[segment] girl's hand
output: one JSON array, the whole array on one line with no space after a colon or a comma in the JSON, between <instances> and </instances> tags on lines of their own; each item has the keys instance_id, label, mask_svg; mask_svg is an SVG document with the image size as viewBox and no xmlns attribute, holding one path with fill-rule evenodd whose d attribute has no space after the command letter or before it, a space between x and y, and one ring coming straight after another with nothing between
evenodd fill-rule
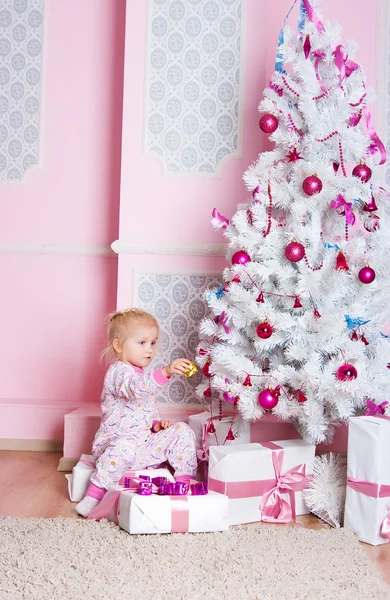
<instances>
[{"instance_id":1,"label":"girl's hand","mask_svg":"<svg viewBox=\"0 0 390 600\"><path fill-rule=\"evenodd\" d=\"M187 359L183 358L178 358L173 361L167 366L163 367L163 371L164 375L168 378L175 374L179 374L184 375L189 368L192 362Z\"/></svg>"},{"instance_id":2,"label":"girl's hand","mask_svg":"<svg viewBox=\"0 0 390 600\"><path fill-rule=\"evenodd\" d=\"M172 425L172 421L168 420L162 420L154 424L153 429L153 433L154 431L156 433L162 429L166 429Z\"/></svg>"}]
</instances>

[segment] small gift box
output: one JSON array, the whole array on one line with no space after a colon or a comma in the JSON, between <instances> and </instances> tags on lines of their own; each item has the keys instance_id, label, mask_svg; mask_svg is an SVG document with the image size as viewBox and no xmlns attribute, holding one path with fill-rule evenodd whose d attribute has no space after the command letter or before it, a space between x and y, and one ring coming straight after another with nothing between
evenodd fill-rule
<instances>
[{"instance_id":1,"label":"small gift box","mask_svg":"<svg viewBox=\"0 0 390 600\"><path fill-rule=\"evenodd\" d=\"M172 482L160 477L146 478L125 476L125 484L129 487L120 486L108 491L103 499L99 504L90 514L88 518L99 520L103 517L113 521L130 534L138 534L200 532L223 531L228 529L228 497L217 493L208 493L206 485L200 482L190 485L184 482Z\"/></svg>"},{"instance_id":2,"label":"small gift box","mask_svg":"<svg viewBox=\"0 0 390 600\"><path fill-rule=\"evenodd\" d=\"M390 418L385 416L362 416L349 418L347 469L347 487L344 522L344 526L350 528L356 533L359 540L372 545L388 544L390 536Z\"/></svg>"},{"instance_id":3,"label":"small gift box","mask_svg":"<svg viewBox=\"0 0 390 600\"><path fill-rule=\"evenodd\" d=\"M208 489L229 496L229 525L261 521L280 523L287 523L297 515L306 514L310 512L304 501L302 491L307 488L313 472L313 462L315 454L315 445L299 440L289 440L285 441L254 443L237 446L210 446Z\"/></svg>"},{"instance_id":4,"label":"small gift box","mask_svg":"<svg viewBox=\"0 0 390 600\"><path fill-rule=\"evenodd\" d=\"M73 469L71 474L66 474L65 476L68 481L68 491L71 502L79 502L84 496L89 485L91 476L95 469L95 464L94 457L91 455L82 454L79 461Z\"/></svg>"}]
</instances>

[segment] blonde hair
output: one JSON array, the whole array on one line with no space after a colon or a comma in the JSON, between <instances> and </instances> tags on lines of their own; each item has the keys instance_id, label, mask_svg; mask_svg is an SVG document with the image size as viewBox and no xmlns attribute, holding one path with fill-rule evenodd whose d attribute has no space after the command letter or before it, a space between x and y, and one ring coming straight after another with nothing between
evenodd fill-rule
<instances>
[{"instance_id":1,"label":"blonde hair","mask_svg":"<svg viewBox=\"0 0 390 600\"><path fill-rule=\"evenodd\" d=\"M158 322L154 316L140 308L131 308L123 311L117 311L108 315L108 332L107 330L108 343L101 355L101 359L111 363L118 359L118 355L114 348L113 343L115 339L119 340L122 346L129 335L130 326L142 323L159 328Z\"/></svg>"}]
</instances>

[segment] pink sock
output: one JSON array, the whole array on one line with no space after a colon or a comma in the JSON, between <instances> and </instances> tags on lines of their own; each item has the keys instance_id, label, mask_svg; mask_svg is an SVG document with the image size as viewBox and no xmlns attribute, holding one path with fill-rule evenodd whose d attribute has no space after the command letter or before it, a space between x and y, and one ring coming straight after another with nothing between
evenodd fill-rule
<instances>
[{"instance_id":1,"label":"pink sock","mask_svg":"<svg viewBox=\"0 0 390 600\"><path fill-rule=\"evenodd\" d=\"M89 496L96 499L100 501L104 497L106 490L103 488L101 488L92 483L90 483L85 496Z\"/></svg>"}]
</instances>

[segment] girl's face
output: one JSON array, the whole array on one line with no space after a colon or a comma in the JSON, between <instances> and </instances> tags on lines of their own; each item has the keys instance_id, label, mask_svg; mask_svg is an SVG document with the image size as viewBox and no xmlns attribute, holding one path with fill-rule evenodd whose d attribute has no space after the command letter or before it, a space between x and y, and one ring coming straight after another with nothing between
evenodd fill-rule
<instances>
[{"instance_id":1,"label":"girl's face","mask_svg":"<svg viewBox=\"0 0 390 600\"><path fill-rule=\"evenodd\" d=\"M130 333L122 347L118 339L114 341L114 347L122 361L140 367L145 367L149 365L155 353L155 348L158 337L158 329L156 325L145 323L137 323L131 327ZM115 342L118 342L117 348Z\"/></svg>"}]
</instances>

